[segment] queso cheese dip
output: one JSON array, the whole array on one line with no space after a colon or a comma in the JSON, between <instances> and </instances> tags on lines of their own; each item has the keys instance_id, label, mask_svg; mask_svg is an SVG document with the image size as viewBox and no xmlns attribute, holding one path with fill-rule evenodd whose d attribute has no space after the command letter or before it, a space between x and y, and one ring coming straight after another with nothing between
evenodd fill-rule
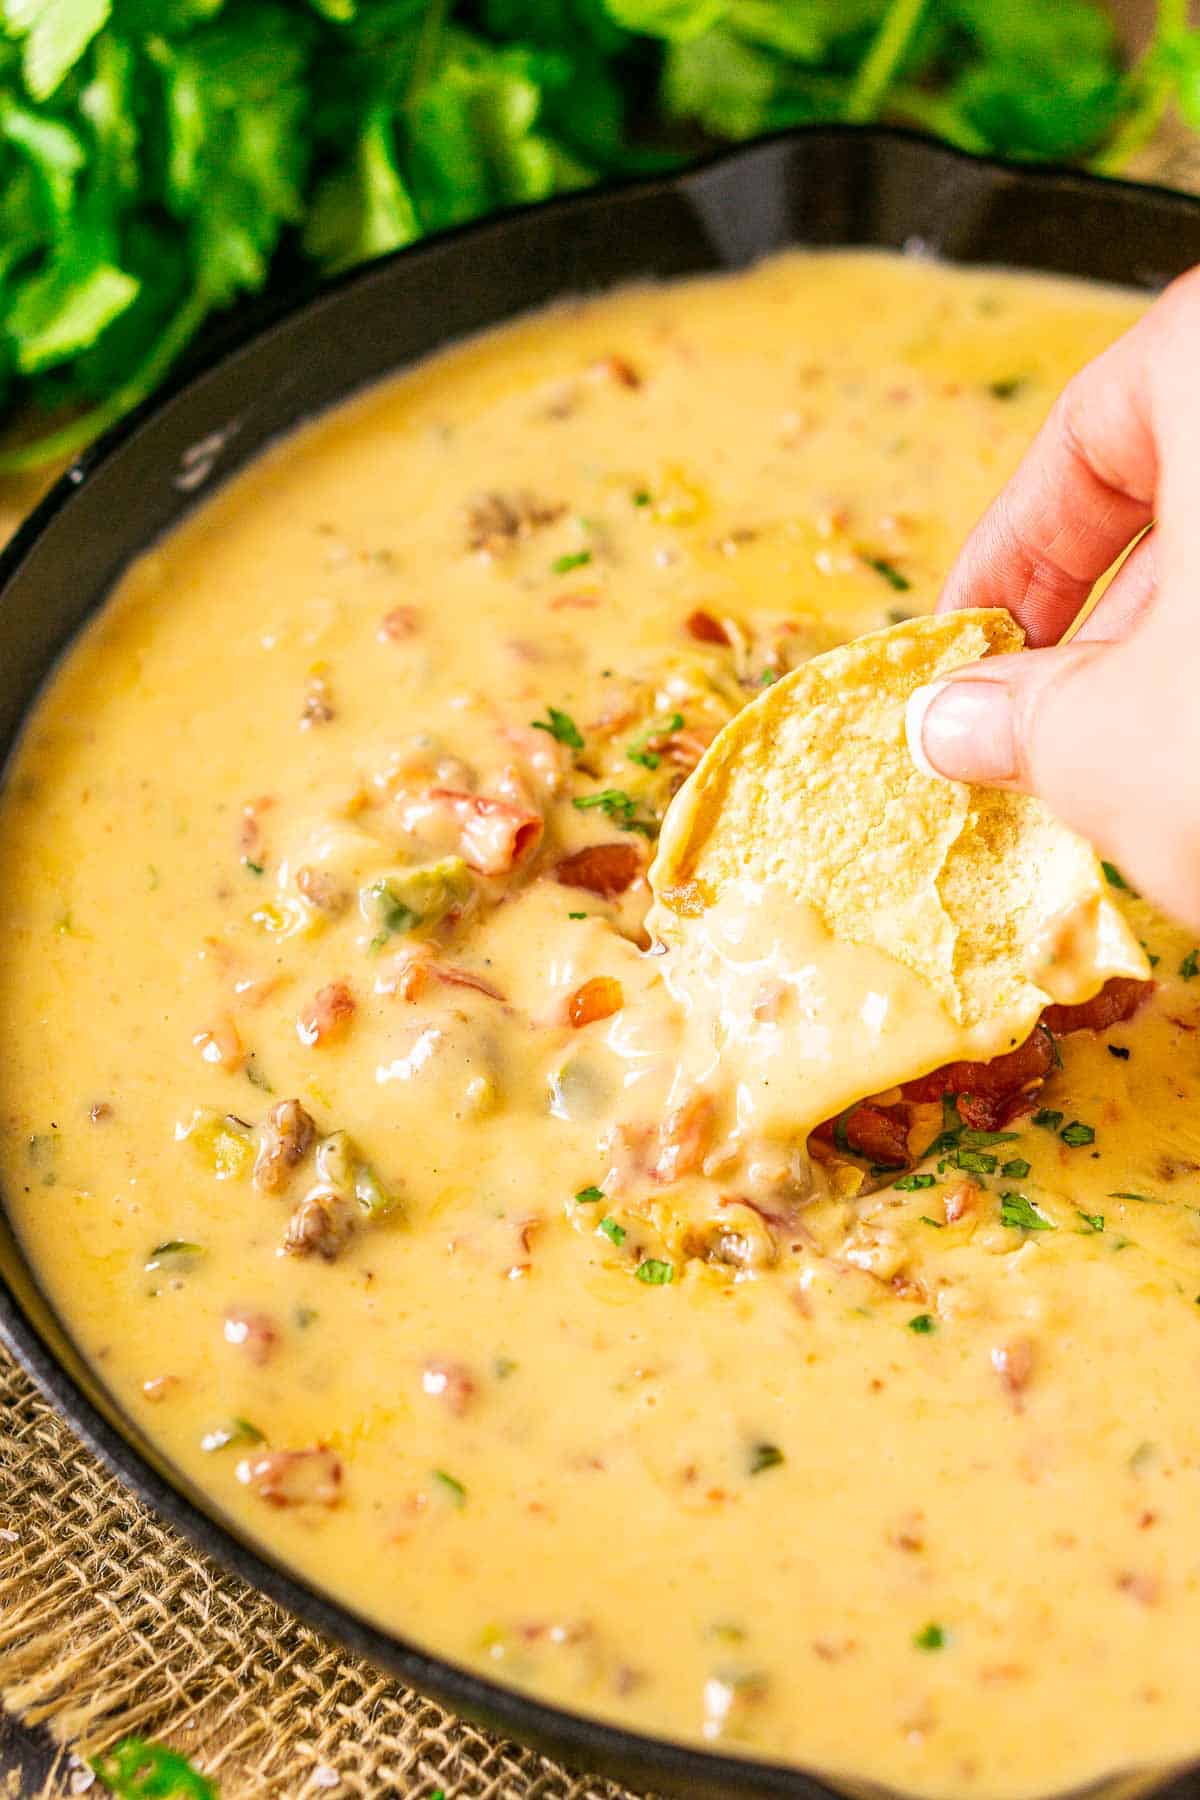
<instances>
[{"instance_id":1,"label":"queso cheese dip","mask_svg":"<svg viewBox=\"0 0 1200 1800\"><path fill-rule=\"evenodd\" d=\"M638 1729L933 1795L1027 1796L1196 1751L1200 1600L1200 986L1196 949L1128 891L1114 890L1155 966L1152 998L1050 1021L995 1105L978 1071L879 1104L806 1144L780 1131L730 1138L726 1093L680 1087L676 1017L645 937L646 872L665 805L716 732L756 690L813 653L932 604L951 556L1073 369L1133 321L1137 300L1091 287L858 254L792 255L745 274L567 305L438 357L280 445L132 570L49 684L8 772L0 816L0 1165L8 1209L53 1302L122 1405L238 1529L367 1617L507 1684Z\"/></svg>"}]
</instances>

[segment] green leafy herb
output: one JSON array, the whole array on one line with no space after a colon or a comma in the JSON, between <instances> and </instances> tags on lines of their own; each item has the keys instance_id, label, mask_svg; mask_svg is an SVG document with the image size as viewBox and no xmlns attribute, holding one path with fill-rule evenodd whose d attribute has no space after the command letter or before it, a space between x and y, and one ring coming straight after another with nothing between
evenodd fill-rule
<instances>
[{"instance_id":1,"label":"green leafy herb","mask_svg":"<svg viewBox=\"0 0 1200 1800\"><path fill-rule=\"evenodd\" d=\"M635 507L640 508L646 508L650 506L652 502L652 497L649 491L643 489L635 491L632 496L632 502Z\"/></svg>"},{"instance_id":2,"label":"green leafy herb","mask_svg":"<svg viewBox=\"0 0 1200 1800\"><path fill-rule=\"evenodd\" d=\"M567 915L568 919L574 921L581 921L587 919L590 915L585 911L569 911Z\"/></svg>"},{"instance_id":3,"label":"green leafy herb","mask_svg":"<svg viewBox=\"0 0 1200 1800\"><path fill-rule=\"evenodd\" d=\"M917 1191L935 1186L935 1176L930 1173L911 1173L896 1181L893 1185L897 1191Z\"/></svg>"},{"instance_id":4,"label":"green leafy herb","mask_svg":"<svg viewBox=\"0 0 1200 1800\"><path fill-rule=\"evenodd\" d=\"M624 790L609 788L594 793L574 797L573 804L576 809L583 811L597 808L624 830L637 832L648 837L657 836L658 821L637 818L637 804Z\"/></svg>"},{"instance_id":5,"label":"green leafy herb","mask_svg":"<svg viewBox=\"0 0 1200 1800\"><path fill-rule=\"evenodd\" d=\"M577 1203L584 1204L593 1204L603 1200L604 1196L599 1186L593 1184L584 1187L577 1191L574 1197Z\"/></svg>"},{"instance_id":6,"label":"green leafy herb","mask_svg":"<svg viewBox=\"0 0 1200 1800\"><path fill-rule=\"evenodd\" d=\"M626 1229L610 1216L606 1216L599 1223L599 1230L616 1246L622 1245L626 1237Z\"/></svg>"},{"instance_id":7,"label":"green leafy herb","mask_svg":"<svg viewBox=\"0 0 1200 1800\"><path fill-rule=\"evenodd\" d=\"M262 875L265 869L264 865L253 860L247 856L243 856L242 861L242 866L251 874L257 877Z\"/></svg>"},{"instance_id":8,"label":"green leafy herb","mask_svg":"<svg viewBox=\"0 0 1200 1800\"><path fill-rule=\"evenodd\" d=\"M674 1269L671 1263L663 1260L648 1258L640 1262L635 1271L636 1279L648 1285L670 1285L674 1278Z\"/></svg>"},{"instance_id":9,"label":"green leafy herb","mask_svg":"<svg viewBox=\"0 0 1200 1800\"><path fill-rule=\"evenodd\" d=\"M257 1444L264 1441L264 1435L255 1425L243 1418L234 1418L227 1424L205 1434L200 1441L200 1449L210 1453L232 1446Z\"/></svg>"},{"instance_id":10,"label":"green leafy herb","mask_svg":"<svg viewBox=\"0 0 1200 1800\"><path fill-rule=\"evenodd\" d=\"M947 1634L944 1628L939 1624L931 1622L914 1634L912 1641L915 1648L927 1652L939 1651L945 1647L947 1640Z\"/></svg>"},{"instance_id":11,"label":"green leafy herb","mask_svg":"<svg viewBox=\"0 0 1200 1800\"><path fill-rule=\"evenodd\" d=\"M1072 1147L1082 1147L1093 1143L1095 1139L1095 1128L1080 1121L1076 1120L1071 1122L1060 1131L1059 1135L1063 1142Z\"/></svg>"},{"instance_id":12,"label":"green leafy herb","mask_svg":"<svg viewBox=\"0 0 1200 1800\"><path fill-rule=\"evenodd\" d=\"M987 390L991 396L999 400L1008 400L1014 398L1027 384L1026 378L1021 376L1011 376L990 381L987 385Z\"/></svg>"},{"instance_id":13,"label":"green leafy herb","mask_svg":"<svg viewBox=\"0 0 1200 1800\"><path fill-rule=\"evenodd\" d=\"M162 1745L135 1737L122 1739L113 1749L93 1758L91 1766L97 1777L118 1800L217 1800L217 1789L186 1758Z\"/></svg>"},{"instance_id":14,"label":"green leafy herb","mask_svg":"<svg viewBox=\"0 0 1200 1800\"><path fill-rule=\"evenodd\" d=\"M1008 1191L1001 1196L1000 1217L1003 1226L1035 1231L1056 1229L1054 1225L1022 1192Z\"/></svg>"},{"instance_id":15,"label":"green leafy herb","mask_svg":"<svg viewBox=\"0 0 1200 1800\"><path fill-rule=\"evenodd\" d=\"M551 565L553 573L560 575L565 574L591 563L593 559L591 550L583 549L578 551L565 553L556 558Z\"/></svg>"},{"instance_id":16,"label":"green leafy herb","mask_svg":"<svg viewBox=\"0 0 1200 1800\"><path fill-rule=\"evenodd\" d=\"M1125 1191L1111 1191L1107 1197L1151 1205L1165 1205L1169 1203L1163 1199L1145 1195L1137 1192Z\"/></svg>"},{"instance_id":17,"label":"green leafy herb","mask_svg":"<svg viewBox=\"0 0 1200 1800\"><path fill-rule=\"evenodd\" d=\"M749 1453L748 1466L749 1474L753 1476L784 1463L785 1459L783 1451L775 1444L767 1442L759 1442L752 1446Z\"/></svg>"},{"instance_id":18,"label":"green leafy herb","mask_svg":"<svg viewBox=\"0 0 1200 1800\"><path fill-rule=\"evenodd\" d=\"M438 1468L433 1470L434 1477L442 1487L457 1508L461 1508L465 1505L467 1497L467 1491L464 1485L443 1469Z\"/></svg>"},{"instance_id":19,"label":"green leafy herb","mask_svg":"<svg viewBox=\"0 0 1200 1800\"><path fill-rule=\"evenodd\" d=\"M896 591L909 591L912 585L909 579L889 561L882 557L863 555L862 560L866 565L877 573Z\"/></svg>"},{"instance_id":20,"label":"green leafy herb","mask_svg":"<svg viewBox=\"0 0 1200 1800\"><path fill-rule=\"evenodd\" d=\"M1030 1172L1031 1166L1029 1162L1022 1158L1015 1158L1002 1163L1000 1173L1007 1178L1024 1179Z\"/></svg>"},{"instance_id":21,"label":"green leafy herb","mask_svg":"<svg viewBox=\"0 0 1200 1800\"><path fill-rule=\"evenodd\" d=\"M534 720L531 727L548 733L557 741L575 750L582 750L584 746L584 739L573 719L568 713L552 706L547 706L547 720Z\"/></svg>"},{"instance_id":22,"label":"green leafy herb","mask_svg":"<svg viewBox=\"0 0 1200 1800\"><path fill-rule=\"evenodd\" d=\"M1185 980L1192 980L1200 971L1200 951L1194 948L1188 952L1179 965L1179 975Z\"/></svg>"},{"instance_id":23,"label":"green leafy herb","mask_svg":"<svg viewBox=\"0 0 1200 1800\"><path fill-rule=\"evenodd\" d=\"M630 761L653 771L661 765L661 753L648 747L655 738L664 738L682 729L684 724L683 714L675 712L652 720L645 728L627 747L627 755Z\"/></svg>"},{"instance_id":24,"label":"green leafy herb","mask_svg":"<svg viewBox=\"0 0 1200 1800\"><path fill-rule=\"evenodd\" d=\"M961 1142L974 1147L981 1147L1016 1141L1019 1133L1003 1131L987 1131L966 1127L961 1133Z\"/></svg>"},{"instance_id":25,"label":"green leafy herb","mask_svg":"<svg viewBox=\"0 0 1200 1800\"><path fill-rule=\"evenodd\" d=\"M1102 1233L1105 1228L1104 1216L1099 1214L1089 1214L1077 1208L1077 1215L1084 1223L1089 1233Z\"/></svg>"},{"instance_id":26,"label":"green leafy herb","mask_svg":"<svg viewBox=\"0 0 1200 1800\"><path fill-rule=\"evenodd\" d=\"M921 1215L919 1222L926 1224L928 1226L938 1229L944 1229L944 1221L939 1221L927 1215Z\"/></svg>"},{"instance_id":27,"label":"green leafy herb","mask_svg":"<svg viewBox=\"0 0 1200 1800\"><path fill-rule=\"evenodd\" d=\"M917 1335L925 1335L933 1333L936 1329L936 1322L931 1314L923 1313L908 1319L908 1329Z\"/></svg>"},{"instance_id":28,"label":"green leafy herb","mask_svg":"<svg viewBox=\"0 0 1200 1800\"><path fill-rule=\"evenodd\" d=\"M185 1266L205 1254L204 1247L195 1242L184 1240L174 1239L163 1242L154 1247L144 1266L145 1272L152 1272L165 1267L174 1267Z\"/></svg>"},{"instance_id":29,"label":"green leafy herb","mask_svg":"<svg viewBox=\"0 0 1200 1800\"><path fill-rule=\"evenodd\" d=\"M1125 879L1119 869L1112 863L1108 861L1102 861L1101 866L1107 882L1113 887L1126 892L1133 893L1134 891Z\"/></svg>"},{"instance_id":30,"label":"green leafy herb","mask_svg":"<svg viewBox=\"0 0 1200 1800\"><path fill-rule=\"evenodd\" d=\"M952 1159L956 1167L965 1172L976 1174L993 1174L998 1166L998 1158L992 1153L960 1147L956 1150Z\"/></svg>"},{"instance_id":31,"label":"green leafy herb","mask_svg":"<svg viewBox=\"0 0 1200 1800\"><path fill-rule=\"evenodd\" d=\"M1032 1121L1034 1125L1050 1130L1057 1131L1062 1122L1064 1115L1061 1111L1057 1111L1050 1109L1041 1109L1033 1114Z\"/></svg>"}]
</instances>

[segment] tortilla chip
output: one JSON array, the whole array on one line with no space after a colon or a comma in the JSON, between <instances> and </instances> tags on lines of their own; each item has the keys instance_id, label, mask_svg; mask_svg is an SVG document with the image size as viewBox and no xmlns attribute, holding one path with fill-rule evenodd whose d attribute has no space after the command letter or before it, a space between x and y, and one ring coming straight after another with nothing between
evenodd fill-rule
<instances>
[{"instance_id":1,"label":"tortilla chip","mask_svg":"<svg viewBox=\"0 0 1200 1800\"><path fill-rule=\"evenodd\" d=\"M835 940L881 951L915 972L961 1031L1003 1050L1028 1033L1050 1001L1088 999L1113 974L1149 979L1147 961L1109 889L1092 848L1032 798L930 778L915 767L905 743L904 707L915 689L970 661L1022 648L1024 635L1005 611L980 609L919 618L856 640L808 662L764 692L723 729L668 811L650 879L658 901L653 922L667 940L687 933L686 917L701 913L735 882L761 883L815 909Z\"/></svg>"}]
</instances>

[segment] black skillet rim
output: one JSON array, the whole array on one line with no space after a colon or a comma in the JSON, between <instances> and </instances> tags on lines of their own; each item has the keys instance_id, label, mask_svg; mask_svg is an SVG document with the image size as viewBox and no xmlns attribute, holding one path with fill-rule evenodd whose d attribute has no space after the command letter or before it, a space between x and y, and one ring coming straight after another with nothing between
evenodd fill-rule
<instances>
[{"instance_id":1,"label":"black skillet rim","mask_svg":"<svg viewBox=\"0 0 1200 1800\"><path fill-rule=\"evenodd\" d=\"M48 1343L7 1281L0 1277L0 1338L81 1439L122 1482L201 1551L329 1637L455 1711L585 1769L687 1796L768 1795L794 1800L832 1800L846 1791L799 1767L719 1754L612 1725L542 1702L434 1655L376 1626L295 1577L197 1502L164 1475L106 1418ZM1123 209L1158 210L1178 225L1200 232L1200 199L1164 187L1100 178L1068 168L1019 166L967 154L916 131L835 125L794 128L715 155L677 174L608 185L512 210L418 243L331 281L246 310L200 359L187 362L159 391L81 455L24 522L0 556L0 598L73 497L123 447L195 382L325 297L369 282L392 264L410 265L456 242L466 248L485 236L501 237L532 216L568 229L574 214L609 207L617 218L629 200L677 193L702 198L707 185L741 172L747 184L763 172L786 184L790 158L808 147L904 146L927 159L932 170L957 167L974 172L979 196L1019 188L1034 208L1040 191L1103 193ZM883 1798L888 1790L858 1781L854 1792ZM712 271L739 265L737 255L713 258ZM836 243L872 245L878 238L847 235ZM1178 262L1176 249L1163 246L1167 265ZM1085 1791L1100 1795L1110 1777ZM1006 261L1001 242L992 261ZM49 1317L56 1316L38 1290Z\"/></svg>"}]
</instances>

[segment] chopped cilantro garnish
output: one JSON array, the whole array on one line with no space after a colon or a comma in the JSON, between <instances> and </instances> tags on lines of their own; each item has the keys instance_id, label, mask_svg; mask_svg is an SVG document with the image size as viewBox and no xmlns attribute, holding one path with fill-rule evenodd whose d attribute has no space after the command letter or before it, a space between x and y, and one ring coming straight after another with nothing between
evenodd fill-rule
<instances>
[{"instance_id":1,"label":"chopped cilantro garnish","mask_svg":"<svg viewBox=\"0 0 1200 1800\"><path fill-rule=\"evenodd\" d=\"M173 1800L217 1800L217 1789L183 1756L162 1745L134 1736L123 1738L114 1748L93 1758L90 1767L116 1800L146 1800L151 1796L169 1797Z\"/></svg>"},{"instance_id":2,"label":"chopped cilantro garnish","mask_svg":"<svg viewBox=\"0 0 1200 1800\"><path fill-rule=\"evenodd\" d=\"M780 671L770 668L764 668L760 677L760 686L766 687L774 684L780 677Z\"/></svg>"},{"instance_id":3,"label":"chopped cilantro garnish","mask_svg":"<svg viewBox=\"0 0 1200 1800\"><path fill-rule=\"evenodd\" d=\"M1000 1218L1003 1226L1028 1230L1051 1230L1057 1228L1022 1192L1008 1191L1001 1196Z\"/></svg>"},{"instance_id":4,"label":"chopped cilantro garnish","mask_svg":"<svg viewBox=\"0 0 1200 1800\"><path fill-rule=\"evenodd\" d=\"M1120 1046L1109 1043L1107 1047L1109 1055L1116 1059L1125 1061L1129 1060L1131 1053L1129 1046Z\"/></svg>"},{"instance_id":5,"label":"chopped cilantro garnish","mask_svg":"<svg viewBox=\"0 0 1200 1800\"><path fill-rule=\"evenodd\" d=\"M1077 1208L1078 1217L1082 1220L1090 1233L1102 1233L1105 1228L1104 1216L1099 1214L1088 1214L1081 1209Z\"/></svg>"},{"instance_id":6,"label":"chopped cilantro garnish","mask_svg":"<svg viewBox=\"0 0 1200 1800\"><path fill-rule=\"evenodd\" d=\"M923 1335L933 1333L936 1329L936 1322L930 1313L922 1313L908 1319L908 1329L916 1334Z\"/></svg>"},{"instance_id":7,"label":"chopped cilantro garnish","mask_svg":"<svg viewBox=\"0 0 1200 1800\"><path fill-rule=\"evenodd\" d=\"M1125 1191L1110 1191L1106 1197L1152 1205L1165 1205L1169 1203L1162 1199L1145 1195L1137 1192Z\"/></svg>"},{"instance_id":8,"label":"chopped cilantro garnish","mask_svg":"<svg viewBox=\"0 0 1200 1800\"><path fill-rule=\"evenodd\" d=\"M683 728L684 722L683 715L677 711L651 720L644 729L627 747L628 760L653 771L661 765L661 753L646 747L653 739L667 737Z\"/></svg>"},{"instance_id":9,"label":"chopped cilantro garnish","mask_svg":"<svg viewBox=\"0 0 1200 1800\"><path fill-rule=\"evenodd\" d=\"M599 1229L614 1245L619 1246L624 1242L626 1235L626 1229L610 1216L606 1216L599 1222Z\"/></svg>"},{"instance_id":10,"label":"chopped cilantro garnish","mask_svg":"<svg viewBox=\"0 0 1200 1800\"><path fill-rule=\"evenodd\" d=\"M915 1648L928 1652L938 1651L945 1647L947 1636L945 1629L939 1624L931 1622L914 1634L912 1641Z\"/></svg>"},{"instance_id":11,"label":"chopped cilantro garnish","mask_svg":"<svg viewBox=\"0 0 1200 1800\"><path fill-rule=\"evenodd\" d=\"M636 817L636 803L625 791L615 788L607 788L590 794L575 796L572 803L576 809L582 811L598 808L623 829L638 832L648 837L657 835L658 826L656 820L641 820Z\"/></svg>"},{"instance_id":12,"label":"chopped cilantro garnish","mask_svg":"<svg viewBox=\"0 0 1200 1800\"><path fill-rule=\"evenodd\" d=\"M636 1278L648 1285L668 1285L673 1281L674 1275L673 1265L669 1262L658 1259L648 1258L640 1262L635 1271Z\"/></svg>"},{"instance_id":13,"label":"chopped cilantro garnish","mask_svg":"<svg viewBox=\"0 0 1200 1800\"><path fill-rule=\"evenodd\" d=\"M1019 1135L1015 1132L978 1130L973 1128L963 1129L961 1143L977 1148L1015 1141Z\"/></svg>"},{"instance_id":14,"label":"chopped cilantro garnish","mask_svg":"<svg viewBox=\"0 0 1200 1800\"><path fill-rule=\"evenodd\" d=\"M433 1470L434 1477L442 1486L453 1501L456 1507L464 1507L467 1497L467 1491L463 1484L447 1472L439 1468Z\"/></svg>"},{"instance_id":15,"label":"chopped cilantro garnish","mask_svg":"<svg viewBox=\"0 0 1200 1800\"><path fill-rule=\"evenodd\" d=\"M644 489L639 489L634 492L632 496L632 502L635 507L641 508L650 507L652 497L649 491Z\"/></svg>"},{"instance_id":16,"label":"chopped cilantro garnish","mask_svg":"<svg viewBox=\"0 0 1200 1800\"><path fill-rule=\"evenodd\" d=\"M262 875L265 869L264 865L253 860L248 856L243 856L242 863L247 872L257 877Z\"/></svg>"},{"instance_id":17,"label":"chopped cilantro garnish","mask_svg":"<svg viewBox=\"0 0 1200 1800\"><path fill-rule=\"evenodd\" d=\"M753 1476L771 1468L781 1465L785 1459L784 1454L778 1446L768 1442L760 1442L751 1447L749 1455L749 1474Z\"/></svg>"},{"instance_id":18,"label":"chopped cilantro garnish","mask_svg":"<svg viewBox=\"0 0 1200 1800\"><path fill-rule=\"evenodd\" d=\"M1102 861L1101 866L1107 882L1113 887L1126 892L1133 893L1134 891L1125 879L1119 869L1112 863L1108 861Z\"/></svg>"},{"instance_id":19,"label":"chopped cilantro garnish","mask_svg":"<svg viewBox=\"0 0 1200 1800\"><path fill-rule=\"evenodd\" d=\"M1077 1120L1071 1122L1061 1130L1059 1134L1062 1141L1071 1147L1079 1147L1091 1144L1095 1139L1095 1129L1087 1124Z\"/></svg>"},{"instance_id":20,"label":"chopped cilantro garnish","mask_svg":"<svg viewBox=\"0 0 1200 1800\"><path fill-rule=\"evenodd\" d=\"M577 1203L584 1204L592 1204L602 1201L604 1197L601 1188L593 1183L577 1191L574 1196Z\"/></svg>"},{"instance_id":21,"label":"chopped cilantro garnish","mask_svg":"<svg viewBox=\"0 0 1200 1800\"><path fill-rule=\"evenodd\" d=\"M944 1229L944 1221L939 1221L927 1215L921 1215L919 1222L926 1224L928 1226L938 1229Z\"/></svg>"},{"instance_id":22,"label":"chopped cilantro garnish","mask_svg":"<svg viewBox=\"0 0 1200 1800\"><path fill-rule=\"evenodd\" d=\"M992 397L1005 401L1011 399L1027 385L1027 378L1023 376L1011 376L987 382L987 390Z\"/></svg>"},{"instance_id":23,"label":"chopped cilantro garnish","mask_svg":"<svg viewBox=\"0 0 1200 1800\"><path fill-rule=\"evenodd\" d=\"M897 1191L915 1191L929 1188L935 1185L935 1176L930 1173L912 1173L898 1180L893 1185Z\"/></svg>"},{"instance_id":24,"label":"chopped cilantro garnish","mask_svg":"<svg viewBox=\"0 0 1200 1800\"><path fill-rule=\"evenodd\" d=\"M1050 1109L1042 1109L1032 1115L1032 1123L1037 1126L1056 1131L1061 1124L1064 1116L1063 1112Z\"/></svg>"},{"instance_id":25,"label":"chopped cilantro garnish","mask_svg":"<svg viewBox=\"0 0 1200 1800\"><path fill-rule=\"evenodd\" d=\"M592 550L584 549L574 552L569 552L559 556L552 563L552 572L558 575L566 574L577 568L590 564L592 560Z\"/></svg>"},{"instance_id":26,"label":"chopped cilantro garnish","mask_svg":"<svg viewBox=\"0 0 1200 1800\"><path fill-rule=\"evenodd\" d=\"M232 1446L257 1444L264 1441L264 1434L252 1422L239 1417L230 1420L228 1424L207 1433L200 1439L200 1448L204 1451L210 1453Z\"/></svg>"},{"instance_id":27,"label":"chopped cilantro garnish","mask_svg":"<svg viewBox=\"0 0 1200 1800\"><path fill-rule=\"evenodd\" d=\"M567 916L569 920L576 921L586 920L590 915L585 911L569 911Z\"/></svg>"},{"instance_id":28,"label":"chopped cilantro garnish","mask_svg":"<svg viewBox=\"0 0 1200 1800\"><path fill-rule=\"evenodd\" d=\"M862 559L866 566L878 573L895 591L908 591L912 585L908 578L889 561L882 557L864 555Z\"/></svg>"},{"instance_id":29,"label":"chopped cilantro garnish","mask_svg":"<svg viewBox=\"0 0 1200 1800\"><path fill-rule=\"evenodd\" d=\"M569 714L553 706L547 706L547 720L532 720L532 728L541 730L549 734L557 741L575 750L582 750L584 746L584 739L577 726Z\"/></svg>"},{"instance_id":30,"label":"chopped cilantro garnish","mask_svg":"<svg viewBox=\"0 0 1200 1800\"><path fill-rule=\"evenodd\" d=\"M1146 954L1147 960L1151 967L1156 967L1161 960L1161 956L1151 952L1143 940L1139 940L1141 946Z\"/></svg>"},{"instance_id":31,"label":"chopped cilantro garnish","mask_svg":"<svg viewBox=\"0 0 1200 1800\"><path fill-rule=\"evenodd\" d=\"M925 1155L939 1155L954 1149L960 1143L965 1127L958 1110L958 1096L946 1094L942 1096L943 1119L943 1129L926 1149ZM938 1172L942 1172L941 1164Z\"/></svg>"},{"instance_id":32,"label":"chopped cilantro garnish","mask_svg":"<svg viewBox=\"0 0 1200 1800\"><path fill-rule=\"evenodd\" d=\"M1179 965L1179 975L1185 980L1189 980L1195 977L1200 971L1200 951L1194 948L1188 952Z\"/></svg>"},{"instance_id":33,"label":"chopped cilantro garnish","mask_svg":"<svg viewBox=\"0 0 1200 1800\"><path fill-rule=\"evenodd\" d=\"M998 1166L998 1158L989 1152L973 1150L959 1146L952 1160L959 1169L965 1172L976 1174L993 1174Z\"/></svg>"},{"instance_id":34,"label":"chopped cilantro garnish","mask_svg":"<svg viewBox=\"0 0 1200 1800\"><path fill-rule=\"evenodd\" d=\"M1003 1176L1018 1179L1024 1179L1030 1173L1031 1165L1024 1158L1016 1158L1003 1163L1000 1171Z\"/></svg>"}]
</instances>

